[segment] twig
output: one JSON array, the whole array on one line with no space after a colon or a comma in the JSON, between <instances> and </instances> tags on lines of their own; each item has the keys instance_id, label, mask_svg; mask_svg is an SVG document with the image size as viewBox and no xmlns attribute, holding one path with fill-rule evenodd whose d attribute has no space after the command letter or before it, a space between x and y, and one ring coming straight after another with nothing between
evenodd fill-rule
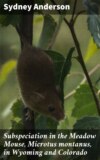
<instances>
[{"instance_id":1,"label":"twig","mask_svg":"<svg viewBox=\"0 0 100 160\"><path fill-rule=\"evenodd\" d=\"M77 4L77 0L75 0L73 9L72 16L70 21L73 22L74 17L76 9Z\"/></svg>"},{"instance_id":2,"label":"twig","mask_svg":"<svg viewBox=\"0 0 100 160\"><path fill-rule=\"evenodd\" d=\"M77 19L81 14L86 12L87 11L83 10L79 12L78 12L74 18L73 22L74 20L73 24L74 22L74 25Z\"/></svg>"},{"instance_id":3,"label":"twig","mask_svg":"<svg viewBox=\"0 0 100 160\"><path fill-rule=\"evenodd\" d=\"M69 74L68 77L69 77L73 75L77 76L76 75L84 76L84 74L80 72L73 72Z\"/></svg>"},{"instance_id":4,"label":"twig","mask_svg":"<svg viewBox=\"0 0 100 160\"><path fill-rule=\"evenodd\" d=\"M89 72L89 76L91 76L99 67L100 69L100 64L98 64ZM86 80L86 76L82 81L81 84L84 84Z\"/></svg>"},{"instance_id":5,"label":"twig","mask_svg":"<svg viewBox=\"0 0 100 160\"><path fill-rule=\"evenodd\" d=\"M51 0L52 4L57 5L55 1L53 0ZM61 14L60 10L57 10L58 13Z\"/></svg>"}]
</instances>

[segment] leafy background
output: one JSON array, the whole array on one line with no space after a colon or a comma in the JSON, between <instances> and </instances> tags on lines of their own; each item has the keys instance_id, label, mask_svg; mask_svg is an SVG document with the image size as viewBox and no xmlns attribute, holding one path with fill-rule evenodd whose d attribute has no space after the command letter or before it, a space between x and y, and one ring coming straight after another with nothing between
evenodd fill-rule
<instances>
[{"instance_id":1,"label":"leafy background","mask_svg":"<svg viewBox=\"0 0 100 160\"><path fill-rule=\"evenodd\" d=\"M59 74L61 73L60 67L63 66L62 77L61 76L62 82L64 81L64 98L65 120L60 121L58 125L55 121L42 115L37 114L35 119L36 129L43 129L47 128L51 129L56 127L57 124L58 129L93 129L100 129L100 121L91 91L87 83L80 65L76 58L77 54L73 47L74 45L72 37L68 27L65 24L63 20L63 16L55 15L45 15L44 17L40 15L35 15L34 19L34 23L33 44L42 48L46 50L46 51L52 58L54 60L56 73L56 82L58 83L59 78ZM19 86L18 85L16 71L16 65L18 57L20 53L20 43L18 35L16 31L13 26L20 21L20 16L0 15L0 23L2 24L0 27L0 128L4 129L9 128L18 129L23 127L22 118L22 103L20 100ZM99 53L100 41L100 20L98 6L100 4L98 0L83 0L87 10L88 15L80 15L77 20L75 24L75 29L80 45L86 66L94 87L96 93L99 95L100 87L100 57ZM96 160L100 159L100 151L99 153L100 145L100 132L99 132L91 150L88 157L70 157L71 160L77 159ZM59 159L59 157L54 157L52 156L47 158L48 159ZM67 20L71 18L71 16L66 15ZM50 49L53 44L52 51L48 51L48 47ZM16 159L16 157L12 157L9 159ZM69 157L65 157L65 159L69 160ZM63 86L63 83L60 84ZM93 157L90 156L93 155Z\"/></svg>"},{"instance_id":2,"label":"leafy background","mask_svg":"<svg viewBox=\"0 0 100 160\"><path fill-rule=\"evenodd\" d=\"M11 120L13 116L12 117L11 107L15 100L20 98L20 96L17 79L16 70L16 65L18 56L20 53L20 43L18 35L13 26L9 25L7 27L3 26L5 27L0 26L0 81L0 128L9 128L11 125ZM83 79L84 77L80 64L77 62L75 58L73 58L72 61L72 65L70 73L65 79L64 84L64 91L65 99L64 103L66 116L65 120L61 121L58 127L59 128L72 128L74 123L76 119L81 118L84 116L90 115L92 116L97 115L97 113L93 98L91 95L91 92L86 84L80 87L81 88L76 90L77 87ZM76 31L81 47L84 59L85 59L87 68L88 68L88 71L92 70L98 63L99 65L99 50L94 43L88 30L87 21L87 16L85 15L81 15L76 22L75 27ZM66 57L68 53L70 48L74 46L72 38L68 28L66 26L64 22L61 22L59 31L58 33L52 50L53 50L60 53L65 57ZM37 46L39 45L46 49L46 43L45 39L48 38L48 44L50 40L50 37L53 32L51 29L51 31L44 39L44 40L41 45L41 38L40 38L42 30L43 26L43 17L40 15L36 15L34 18L34 36L33 43ZM92 80L98 89L100 89L100 85L99 80L97 84L96 82L99 78L100 73L100 69L98 68L91 77ZM52 15L53 22L54 21L55 21L54 25L51 27L55 27L55 24L60 22L59 17L58 15ZM78 91L76 93L69 97L67 97L71 91L73 91L74 90ZM81 92L84 93L89 92L83 96L84 98L80 100L81 96L82 96ZM49 20L45 22L50 24ZM76 51L74 51L74 56L76 55ZM65 17L70 18L68 15ZM92 48L91 50L91 46L92 44ZM93 50L94 47L94 52Z\"/></svg>"}]
</instances>

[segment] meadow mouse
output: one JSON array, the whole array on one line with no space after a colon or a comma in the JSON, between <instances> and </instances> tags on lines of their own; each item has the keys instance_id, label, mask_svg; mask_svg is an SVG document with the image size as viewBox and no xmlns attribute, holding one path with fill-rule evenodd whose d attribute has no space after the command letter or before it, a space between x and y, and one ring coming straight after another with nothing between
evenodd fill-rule
<instances>
[{"instance_id":1,"label":"meadow mouse","mask_svg":"<svg viewBox=\"0 0 100 160\"><path fill-rule=\"evenodd\" d=\"M21 93L23 101L25 104L27 106L32 110L40 113L50 117L58 121L64 118L64 110L62 106L62 103L60 98L59 93L57 89L55 84L55 80L54 67L52 59L41 49L34 47L27 43L26 42L23 46L21 53L18 58L17 71L18 79Z\"/></svg>"}]
</instances>

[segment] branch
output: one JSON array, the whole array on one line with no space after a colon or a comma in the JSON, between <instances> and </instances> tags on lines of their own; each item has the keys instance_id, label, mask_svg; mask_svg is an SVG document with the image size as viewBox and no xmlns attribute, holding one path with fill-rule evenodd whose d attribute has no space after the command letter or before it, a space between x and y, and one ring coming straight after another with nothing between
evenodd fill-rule
<instances>
[{"instance_id":1,"label":"branch","mask_svg":"<svg viewBox=\"0 0 100 160\"><path fill-rule=\"evenodd\" d=\"M29 14L31 15L22 15L21 17L21 21L19 25L19 26L16 27L16 29L20 37L21 44L21 48L23 48L23 43L22 38L23 40L22 36L24 36L24 37L27 41L28 43L32 45L33 33L33 14Z\"/></svg>"},{"instance_id":2,"label":"branch","mask_svg":"<svg viewBox=\"0 0 100 160\"><path fill-rule=\"evenodd\" d=\"M70 21L73 22L74 17L76 9L77 4L77 0L74 1L73 13L72 11L72 16Z\"/></svg>"},{"instance_id":3,"label":"branch","mask_svg":"<svg viewBox=\"0 0 100 160\"><path fill-rule=\"evenodd\" d=\"M74 18L73 21L74 25L78 17L82 14L86 12L87 11L83 10L79 12L78 12Z\"/></svg>"},{"instance_id":4,"label":"branch","mask_svg":"<svg viewBox=\"0 0 100 160\"><path fill-rule=\"evenodd\" d=\"M96 94L93 86L90 78L87 70L82 56L82 52L81 51L79 42L75 33L74 27L71 25L70 24L70 29L75 45L77 50L78 56L79 61L83 69L85 75L87 79L89 85L94 98L95 102L98 112L99 116L100 114L100 105L99 100Z\"/></svg>"},{"instance_id":5,"label":"branch","mask_svg":"<svg viewBox=\"0 0 100 160\"><path fill-rule=\"evenodd\" d=\"M89 72L89 76L91 76L99 67L100 69L100 64L98 64ZM86 76L82 81L81 84L84 84L86 80Z\"/></svg>"}]
</instances>

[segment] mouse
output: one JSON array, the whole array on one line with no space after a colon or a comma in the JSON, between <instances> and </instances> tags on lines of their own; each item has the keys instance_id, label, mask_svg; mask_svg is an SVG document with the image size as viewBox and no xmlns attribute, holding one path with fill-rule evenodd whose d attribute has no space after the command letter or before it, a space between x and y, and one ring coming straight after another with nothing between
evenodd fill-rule
<instances>
[{"instance_id":1,"label":"mouse","mask_svg":"<svg viewBox=\"0 0 100 160\"><path fill-rule=\"evenodd\" d=\"M58 121L63 119L64 117L64 111L59 93L59 92L56 86L55 81L54 65L52 60L50 56L43 50L39 48L35 47L34 47L28 43L25 42L22 49L20 54L19 55L17 66L17 74L19 85L21 96L24 104L28 107L33 111L40 113L44 115L52 118Z\"/></svg>"}]
</instances>

